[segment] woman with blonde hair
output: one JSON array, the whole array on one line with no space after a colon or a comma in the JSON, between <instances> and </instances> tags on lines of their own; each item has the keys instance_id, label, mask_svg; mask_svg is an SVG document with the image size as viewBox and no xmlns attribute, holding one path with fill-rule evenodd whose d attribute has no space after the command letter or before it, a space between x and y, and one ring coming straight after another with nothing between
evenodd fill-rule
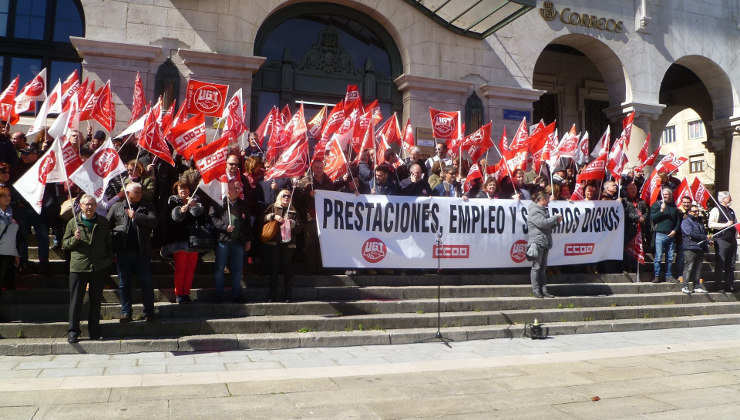
<instances>
[{"instance_id":1,"label":"woman with blonde hair","mask_svg":"<svg viewBox=\"0 0 740 420\"><path fill-rule=\"evenodd\" d=\"M267 251L270 274L270 300L275 302L278 298L277 294L278 280L278 270L282 269L282 273L285 281L284 286L285 300L290 302L293 273L292 268L292 258L296 247L295 242L296 235L299 224L296 217L296 212L291 203L291 190L284 189L279 192L275 202L266 208L264 215L265 224L275 221L280 226L275 236L265 242Z\"/></svg>"}]
</instances>

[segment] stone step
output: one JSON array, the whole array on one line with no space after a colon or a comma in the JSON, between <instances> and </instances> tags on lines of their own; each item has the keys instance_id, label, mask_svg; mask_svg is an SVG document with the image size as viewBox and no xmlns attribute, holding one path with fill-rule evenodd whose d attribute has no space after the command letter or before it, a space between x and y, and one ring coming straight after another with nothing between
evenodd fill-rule
<instances>
[{"instance_id":1,"label":"stone step","mask_svg":"<svg viewBox=\"0 0 740 420\"><path fill-rule=\"evenodd\" d=\"M108 337L164 337L209 334L256 334L321 331L386 330L424 328L434 328L437 324L436 301L430 300L425 302L415 302L419 312L388 313L373 313L372 308L381 309L381 302L372 303L365 314L347 315L341 312L346 306L332 307L333 313L305 315L271 315L249 316L250 305L207 305L213 312L213 318L203 317L179 317L167 318L168 313L160 308L161 322L151 323L140 321L120 325L117 320L102 320L101 325L102 335ZM457 302L455 308L462 311L447 311L440 314L441 325L445 327L464 327L488 325L520 325L537 319L544 323L584 322L623 319L647 319L702 315L736 314L740 311L740 304L737 300L721 302L716 300L716 296L691 296L692 303L667 302L662 304L632 306L540 308L536 306L556 301L521 298L529 308L508 310L479 310L476 305L482 305L486 302ZM0 338L46 337L65 337L68 324L63 321L42 323L34 322L13 322L0 324ZM237 318L223 318L222 310L235 315L239 309L244 312ZM447 301L444 306L449 309Z\"/></svg>"},{"instance_id":2,"label":"stone step","mask_svg":"<svg viewBox=\"0 0 740 420\"><path fill-rule=\"evenodd\" d=\"M86 335L82 335L82 341L73 345L66 343L66 334L51 338L9 338L0 340L0 355L39 355L84 353L97 354L112 354L160 351L180 352L203 351L213 352L243 349L273 349L403 344L441 341L436 338L437 327L423 328L388 330L294 332L253 334L233 333L175 337L171 335L154 338L141 338L131 337L124 339L85 340ZM717 314L644 319L624 319L597 321L557 322L543 324L551 336L569 334L583 334L608 332L739 324L740 314ZM458 342L470 340L520 337L524 334L525 324L511 325L487 325L460 327L447 327L440 330L442 337Z\"/></svg>"},{"instance_id":3,"label":"stone step","mask_svg":"<svg viewBox=\"0 0 740 420\"><path fill-rule=\"evenodd\" d=\"M190 305L182 305L160 302L155 305L158 315L163 319L199 318L204 319L227 319L244 317L277 316L313 316L338 317L358 315L422 314L436 312L437 300L433 297L403 300L313 301L290 303L213 304L201 303ZM556 309L560 310L610 307L609 308L640 306L686 304L700 304L710 302L739 302L735 294L714 293L689 296L679 292L626 294L603 296L574 296L551 299L537 299L529 295L518 297L466 297L444 298L439 301L442 312L482 312L545 309ZM44 322L63 321L68 319L68 303L55 303L42 305L20 304L5 304L0 307L0 321ZM114 319L120 317L120 308L115 302L102 305L101 314L102 319ZM133 304L134 317L143 317L143 305Z\"/></svg>"},{"instance_id":4,"label":"stone step","mask_svg":"<svg viewBox=\"0 0 740 420\"><path fill-rule=\"evenodd\" d=\"M376 299L381 300L391 300L437 298L438 286L325 286L313 287L302 285L293 288L292 296L295 301L346 301ZM548 287L551 292L558 296L589 296L637 293L675 292L680 285L665 282L660 284L646 283L551 283ZM531 297L531 286L527 284L496 285L480 285L440 286L441 298L489 297ZM46 289L20 289L4 292L0 299L0 303L11 304L37 304L66 303L70 300L67 288ZM269 289L263 285L258 287L249 287L244 294L249 302L264 302L268 300ZM195 301L208 302L212 301L215 295L214 289L208 288L191 289L190 297ZM158 302L175 302L174 289L169 288L154 289L154 299ZM120 303L117 287L103 290L103 302L112 303ZM132 288L132 298L134 302L141 302L140 289Z\"/></svg>"},{"instance_id":5,"label":"stone step","mask_svg":"<svg viewBox=\"0 0 740 420\"><path fill-rule=\"evenodd\" d=\"M294 285L298 287L358 287L381 286L435 286L439 284L451 286L455 285L530 284L529 273L522 270L505 272L504 270L482 274L467 272L448 273L438 276L430 274L389 275L385 274L371 275L355 275L349 276L341 274L331 275L294 275ZM567 283L635 283L635 274L610 274L562 273L548 275L548 284ZM19 276L16 280L16 288L23 289L68 288L68 276L61 274L47 276L39 275ZM192 288L214 288L213 272L205 274L195 274ZM261 275L247 275L242 282L246 287L266 287L269 283L269 276ZM168 289L173 287L173 278L171 274L153 275L153 285L155 289ZM111 274L106 283L107 287L117 287L118 281L116 275ZM650 280L652 276L641 276L641 280ZM230 276L226 274L226 283L230 284Z\"/></svg>"}]
</instances>

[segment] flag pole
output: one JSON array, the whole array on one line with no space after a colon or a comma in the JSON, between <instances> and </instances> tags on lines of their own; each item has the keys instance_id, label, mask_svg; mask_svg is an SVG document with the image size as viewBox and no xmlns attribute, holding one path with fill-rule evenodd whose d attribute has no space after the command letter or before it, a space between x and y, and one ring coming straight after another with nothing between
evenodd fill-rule
<instances>
[{"instance_id":1,"label":"flag pole","mask_svg":"<svg viewBox=\"0 0 740 420\"><path fill-rule=\"evenodd\" d=\"M76 230L79 230L79 224L76 218L76 216L74 210L74 201L72 198L71 193L71 189L69 183L69 177L67 173L66 166L63 160L63 158L61 164L65 174L65 178L66 180L65 184L67 188L68 192L68 195L71 203L71 207L73 214L73 218L75 221ZM54 142L55 142L59 140L55 139Z\"/></svg>"},{"instance_id":2,"label":"flag pole","mask_svg":"<svg viewBox=\"0 0 740 420\"><path fill-rule=\"evenodd\" d=\"M712 235L713 237L723 232L732 228L734 228L739 225L740 225L740 222L739 222L727 227L722 229ZM706 239L704 240L698 243L700 244L707 241L706 240Z\"/></svg>"}]
</instances>

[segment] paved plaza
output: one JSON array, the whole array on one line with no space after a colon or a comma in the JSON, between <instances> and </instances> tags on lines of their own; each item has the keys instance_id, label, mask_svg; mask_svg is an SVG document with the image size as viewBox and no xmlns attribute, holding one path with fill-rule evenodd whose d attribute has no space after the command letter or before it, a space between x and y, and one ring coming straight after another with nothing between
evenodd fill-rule
<instances>
[{"instance_id":1,"label":"paved plaza","mask_svg":"<svg viewBox=\"0 0 740 420\"><path fill-rule=\"evenodd\" d=\"M558 336L543 340L520 338L451 343L449 347L437 342L404 345L274 350L251 350L211 353L182 353L160 352L107 355L0 356L0 419L201 418L423 418L428 417L467 418L735 418L740 409L740 325L597 334Z\"/></svg>"}]
</instances>

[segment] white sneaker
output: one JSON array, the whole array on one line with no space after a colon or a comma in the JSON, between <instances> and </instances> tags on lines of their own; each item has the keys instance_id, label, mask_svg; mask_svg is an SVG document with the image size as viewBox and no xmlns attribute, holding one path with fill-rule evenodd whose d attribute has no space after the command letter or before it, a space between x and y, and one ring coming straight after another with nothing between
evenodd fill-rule
<instances>
[{"instance_id":1,"label":"white sneaker","mask_svg":"<svg viewBox=\"0 0 740 420\"><path fill-rule=\"evenodd\" d=\"M694 293L707 294L708 292L704 289L700 287L695 287L694 289Z\"/></svg>"},{"instance_id":2,"label":"white sneaker","mask_svg":"<svg viewBox=\"0 0 740 420\"><path fill-rule=\"evenodd\" d=\"M687 287L683 287L681 291L682 291L682 293L689 295L692 293L690 289Z\"/></svg>"}]
</instances>

